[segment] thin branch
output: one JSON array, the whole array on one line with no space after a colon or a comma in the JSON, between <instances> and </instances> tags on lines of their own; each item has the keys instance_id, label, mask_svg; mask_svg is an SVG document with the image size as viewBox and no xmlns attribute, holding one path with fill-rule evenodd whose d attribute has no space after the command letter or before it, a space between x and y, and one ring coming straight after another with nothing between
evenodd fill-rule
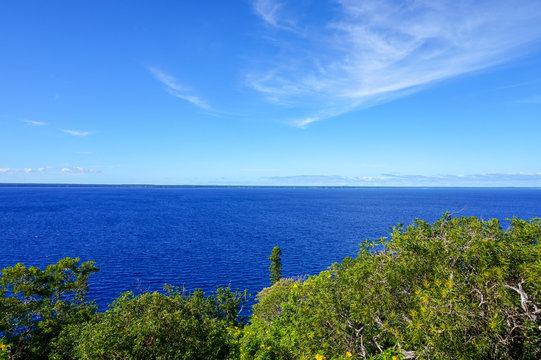
<instances>
[{"instance_id":1,"label":"thin branch","mask_svg":"<svg viewBox=\"0 0 541 360\"><path fill-rule=\"evenodd\" d=\"M524 311L530 320L535 322L537 318L536 314L540 312L535 303L531 302L528 297L527 293L523 290L522 285L525 281L521 279L520 284L519 282L518 287L514 287L506 284L504 284L504 286L512 290L513 290L519 294L521 299L521 306ZM529 309L528 304L530 302L534 308L533 312Z\"/></svg>"}]
</instances>

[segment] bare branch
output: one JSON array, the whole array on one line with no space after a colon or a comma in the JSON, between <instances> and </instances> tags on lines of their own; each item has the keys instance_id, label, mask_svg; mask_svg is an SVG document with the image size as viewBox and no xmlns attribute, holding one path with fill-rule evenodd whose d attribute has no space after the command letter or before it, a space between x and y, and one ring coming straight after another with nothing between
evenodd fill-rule
<instances>
[{"instance_id":1,"label":"bare branch","mask_svg":"<svg viewBox=\"0 0 541 360\"><path fill-rule=\"evenodd\" d=\"M521 279L520 284L519 282L518 287L514 287L506 284L504 284L504 286L512 290L513 290L519 294L521 299L521 306L524 311L530 320L535 322L537 318L536 314L540 312L541 312L537 307L535 303L531 302L528 297L527 293L523 290L522 285L525 281ZM528 303L531 303L534 308L534 309L533 313L529 308Z\"/></svg>"}]
</instances>

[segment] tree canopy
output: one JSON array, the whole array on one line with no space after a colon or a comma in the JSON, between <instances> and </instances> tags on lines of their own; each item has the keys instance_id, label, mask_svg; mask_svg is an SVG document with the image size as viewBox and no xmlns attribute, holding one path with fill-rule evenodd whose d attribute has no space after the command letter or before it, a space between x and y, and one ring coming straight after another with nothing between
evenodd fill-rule
<instances>
[{"instance_id":1,"label":"tree canopy","mask_svg":"<svg viewBox=\"0 0 541 360\"><path fill-rule=\"evenodd\" d=\"M271 286L258 293L249 319L242 318L241 313L247 293L218 288L212 295L201 291L187 292L167 287L165 291L139 294L126 293L113 302L105 312L96 312L96 307L85 299L88 277L98 269L91 263L67 258L42 270L20 264L2 270L0 281L0 359L317 359L537 359L541 358L541 219L524 220L513 218L505 230L495 219L486 221L473 217L452 218L446 214L433 224L418 220L406 227L399 225L393 228L389 238L362 242L357 257L345 259L317 275L302 279L274 277ZM280 250L271 254L271 270L281 269Z\"/></svg>"},{"instance_id":2,"label":"tree canopy","mask_svg":"<svg viewBox=\"0 0 541 360\"><path fill-rule=\"evenodd\" d=\"M347 258L323 272L304 281L281 281L260 293L249 325L246 329L242 347L243 359L291 359L390 358L445 359L541 359L541 247L538 242L541 235L541 221L512 219L508 230L503 230L497 220L482 221L474 217L450 218L446 215L433 224L418 220L408 227L398 226L393 228L390 239L362 243L357 258Z\"/></svg>"}]
</instances>

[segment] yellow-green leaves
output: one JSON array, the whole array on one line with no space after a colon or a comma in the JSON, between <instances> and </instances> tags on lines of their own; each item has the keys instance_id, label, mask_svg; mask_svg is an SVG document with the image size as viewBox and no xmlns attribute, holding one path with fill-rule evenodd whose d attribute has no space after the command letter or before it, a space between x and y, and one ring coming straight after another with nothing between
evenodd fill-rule
<instances>
[{"instance_id":1,"label":"yellow-green leaves","mask_svg":"<svg viewBox=\"0 0 541 360\"><path fill-rule=\"evenodd\" d=\"M271 346L276 358L289 359L322 357L340 359L349 353L360 358L390 359L407 353L421 359L435 358L448 359L505 359L512 358L535 359L541 358L541 313L533 322L521 304L521 295L508 286L518 289L519 282L528 297L526 308L531 314L536 307L541 308L541 259L539 240L541 235L541 223L539 219L529 221L513 219L509 229L503 230L497 220L483 221L476 218L453 218L445 215L433 224L418 220L408 227L398 226L393 229L391 240L362 243L358 257L334 265L327 270L301 284L291 280L259 295L254 317L249 328L253 335L243 337L244 344L259 341ZM247 358L266 358L261 351L251 351L247 346L242 349ZM272 302L274 311L261 311L269 308Z\"/></svg>"}]
</instances>

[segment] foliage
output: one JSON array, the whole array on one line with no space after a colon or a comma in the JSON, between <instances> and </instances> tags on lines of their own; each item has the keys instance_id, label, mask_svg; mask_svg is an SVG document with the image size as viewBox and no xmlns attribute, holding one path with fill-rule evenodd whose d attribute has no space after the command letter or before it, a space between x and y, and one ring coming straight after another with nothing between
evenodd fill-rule
<instances>
[{"instance_id":1,"label":"foliage","mask_svg":"<svg viewBox=\"0 0 541 360\"><path fill-rule=\"evenodd\" d=\"M106 312L97 313L94 305L85 300L88 277L98 269L91 263L67 258L42 270L20 264L2 270L0 281L0 359L237 359L252 360L295 359L340 360L364 358L374 360L424 359L541 359L541 219L524 220L512 219L508 229L503 230L497 220L482 221L474 217L452 218L446 214L433 224L418 220L406 228L401 225L393 228L390 239L362 243L357 258L349 258L306 280L281 278L281 250L275 247L270 258L271 286L258 293L249 326L240 314L248 294L225 288L207 296L201 291L187 292L166 287L165 293L125 293L112 303Z\"/></svg>"},{"instance_id":2,"label":"foliage","mask_svg":"<svg viewBox=\"0 0 541 360\"><path fill-rule=\"evenodd\" d=\"M270 277L271 284L275 284L277 282L281 279L282 266L281 259L281 253L282 255L281 249L277 246L275 246L272 250L271 255L268 259L272 262L271 263L269 267Z\"/></svg>"},{"instance_id":3,"label":"foliage","mask_svg":"<svg viewBox=\"0 0 541 360\"><path fill-rule=\"evenodd\" d=\"M0 341L0 360L8 360L10 355L10 346L6 344L1 340Z\"/></svg>"},{"instance_id":4,"label":"foliage","mask_svg":"<svg viewBox=\"0 0 541 360\"><path fill-rule=\"evenodd\" d=\"M11 359L46 359L51 349L50 344L55 342L61 330L68 325L81 323L89 319L95 311L96 307L84 299L87 292L87 281L89 276L98 270L92 262L80 263L79 259L64 258L56 264L47 266L43 271L36 267L26 267L20 263L2 270L0 280L0 334L2 338L0 342L0 359L5 357L9 350Z\"/></svg>"},{"instance_id":5,"label":"foliage","mask_svg":"<svg viewBox=\"0 0 541 360\"><path fill-rule=\"evenodd\" d=\"M419 220L407 228L394 227L391 240L363 243L357 258L350 258L305 281L281 281L259 294L249 326L245 329L241 349L242 359L331 359L362 358L385 359L415 358L426 359L541 359L541 247L538 242L541 235L541 219L527 220L512 219L509 230L503 230L497 220L483 221L476 218L453 218L445 215L433 225Z\"/></svg>"},{"instance_id":6,"label":"foliage","mask_svg":"<svg viewBox=\"0 0 541 360\"><path fill-rule=\"evenodd\" d=\"M270 319L279 314L281 310L281 304L288 298L290 291L290 287L294 285L295 281L289 278L282 278L273 285L273 286L265 288L258 293L256 298L257 302L253 307L253 311L258 313L261 318Z\"/></svg>"},{"instance_id":7,"label":"foliage","mask_svg":"<svg viewBox=\"0 0 541 360\"><path fill-rule=\"evenodd\" d=\"M190 293L167 288L167 294L155 292L135 296L130 292L125 293L113 303L105 313L99 314L89 322L79 326L72 326L63 333L63 342L76 344L71 357L81 359L219 359L238 358L237 340L240 336L244 320L239 315L246 298L246 293L233 292L229 288L223 289L219 288L214 294L207 296L200 290Z\"/></svg>"}]
</instances>

